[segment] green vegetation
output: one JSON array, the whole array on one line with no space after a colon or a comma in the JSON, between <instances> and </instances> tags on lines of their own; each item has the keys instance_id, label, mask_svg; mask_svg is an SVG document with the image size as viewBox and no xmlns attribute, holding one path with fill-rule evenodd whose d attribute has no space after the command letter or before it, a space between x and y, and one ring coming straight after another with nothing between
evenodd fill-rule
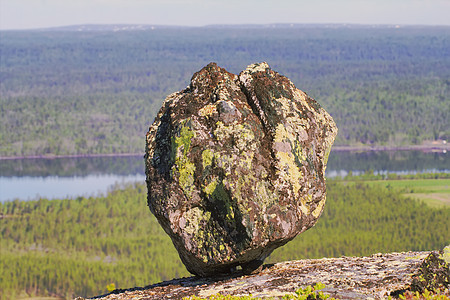
<instances>
[{"instance_id":1,"label":"green vegetation","mask_svg":"<svg viewBox=\"0 0 450 300\"><path fill-rule=\"evenodd\" d=\"M434 179L432 180L446 179L450 179L450 173L441 172L433 173L404 174L387 173L389 174L379 174L375 175L373 170L367 170L363 175L354 176L351 172L343 179L350 181L358 181L362 182L382 180L427 180ZM419 181L414 184L421 184Z\"/></svg>"},{"instance_id":2,"label":"green vegetation","mask_svg":"<svg viewBox=\"0 0 450 300\"><path fill-rule=\"evenodd\" d=\"M325 294L321 291L326 286L321 283L317 283L313 286L305 286L307 287L297 289L294 294L287 294L281 298L284 300L323 300L328 299L332 300L336 298L330 298L330 296ZM223 295L219 293L218 294L210 296L206 298L202 298L197 296L185 297L184 296L183 300L254 300L261 299L260 297L256 298L251 295L245 296L241 296ZM269 297L264 297L263 299L271 300L275 298Z\"/></svg>"},{"instance_id":3,"label":"green vegetation","mask_svg":"<svg viewBox=\"0 0 450 300\"><path fill-rule=\"evenodd\" d=\"M431 292L427 290L426 289L423 293L417 292L412 292L408 291L403 294L399 296L399 299L406 300L449 300L450 298L450 294L448 288L446 291L442 291L442 292L439 290Z\"/></svg>"},{"instance_id":4,"label":"green vegetation","mask_svg":"<svg viewBox=\"0 0 450 300\"><path fill-rule=\"evenodd\" d=\"M297 289L295 293L295 295L287 295L282 298L284 300L284 299L301 300L328 299L332 300L336 298L330 298L330 296L323 293L321 290L325 288L325 285L321 283L317 283L313 286L308 286L304 288Z\"/></svg>"},{"instance_id":5,"label":"green vegetation","mask_svg":"<svg viewBox=\"0 0 450 300\"><path fill-rule=\"evenodd\" d=\"M347 176L344 181L347 184L353 184L356 182L363 182L368 185L381 188L394 189L406 196L425 203L430 206L438 208L445 206L450 206L450 173L434 173L410 175L397 175L393 174L381 175L373 175L373 172L368 172L361 176Z\"/></svg>"},{"instance_id":6,"label":"green vegetation","mask_svg":"<svg viewBox=\"0 0 450 300\"><path fill-rule=\"evenodd\" d=\"M35 296L56 296L70 298L77 296L92 296L106 293L112 288L128 288L147 285L176 277L189 275L182 264L169 238L146 207L146 189L144 185L138 184L117 187L105 197L89 198L78 198L74 200L58 200L16 201L0 203L0 230L1 238L0 257L0 299L25 293ZM435 209L404 197L399 191L378 186L373 186L360 182L348 184L339 180L328 180L328 198L324 212L317 225L273 253L266 262L273 262L306 258L337 257L344 255L368 255L379 252L441 249L450 243L450 208Z\"/></svg>"},{"instance_id":7,"label":"green vegetation","mask_svg":"<svg viewBox=\"0 0 450 300\"><path fill-rule=\"evenodd\" d=\"M145 205L146 189L143 185L128 185L109 193L107 197L93 198L78 198L74 200L51 200L41 199L37 201L23 202L16 201L0 204L0 231L1 235L0 264L0 295L17 294L24 290L30 295L53 295L69 298L80 295L91 296L108 292L111 287L122 288L140 286L188 275L177 254L169 238L163 231Z\"/></svg>"},{"instance_id":8,"label":"green vegetation","mask_svg":"<svg viewBox=\"0 0 450 300\"><path fill-rule=\"evenodd\" d=\"M199 296L184 297L183 300L254 300L259 299L252 296L253 295L243 296L223 295L219 293L214 295L213 295L206 298L198 297Z\"/></svg>"},{"instance_id":9,"label":"green vegetation","mask_svg":"<svg viewBox=\"0 0 450 300\"><path fill-rule=\"evenodd\" d=\"M386 145L419 144L424 140L449 139L450 97L450 58L447 53L450 46L450 31L448 27L370 28L366 27L336 28L316 27L262 28L159 28L154 30L121 32L19 31L0 31L0 119L0 156L89 154L143 152L145 135L165 96L186 87L192 74L213 60L235 74L252 62L267 61L273 69L290 78L296 85L321 103L334 118L340 130L336 141L337 145L381 144Z\"/></svg>"}]
</instances>

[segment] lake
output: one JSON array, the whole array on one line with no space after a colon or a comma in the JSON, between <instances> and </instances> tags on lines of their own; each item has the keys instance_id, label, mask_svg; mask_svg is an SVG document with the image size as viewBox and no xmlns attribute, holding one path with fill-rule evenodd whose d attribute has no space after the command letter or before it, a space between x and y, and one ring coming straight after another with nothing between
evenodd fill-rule
<instances>
[{"instance_id":1,"label":"lake","mask_svg":"<svg viewBox=\"0 0 450 300\"><path fill-rule=\"evenodd\" d=\"M0 202L16 199L27 200L36 199L40 197L52 199L57 198L75 198L81 196L87 196L105 195L108 190L116 184L135 182L145 182L144 163L143 156L119 156L115 157L91 157L46 159L42 158L30 159L0 159ZM363 152L341 151L331 151L326 173L327 177L346 176L350 170L356 175L372 169L375 174L382 173L411 174L427 172L450 172L450 164L449 153L439 152L403 151L369 151Z\"/></svg>"}]
</instances>

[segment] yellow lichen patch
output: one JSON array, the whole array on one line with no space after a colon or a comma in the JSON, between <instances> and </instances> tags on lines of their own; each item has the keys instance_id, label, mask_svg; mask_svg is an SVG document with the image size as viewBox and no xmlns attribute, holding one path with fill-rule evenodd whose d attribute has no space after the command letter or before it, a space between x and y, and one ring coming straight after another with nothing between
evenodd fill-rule
<instances>
[{"instance_id":1,"label":"yellow lichen patch","mask_svg":"<svg viewBox=\"0 0 450 300\"><path fill-rule=\"evenodd\" d=\"M204 117L208 117L215 113L217 113L217 110L216 105L212 104L208 104L199 110L199 115Z\"/></svg>"},{"instance_id":2,"label":"yellow lichen patch","mask_svg":"<svg viewBox=\"0 0 450 300\"><path fill-rule=\"evenodd\" d=\"M245 150L249 148L254 148L254 143L253 145L249 144L255 139L253 132L250 129L246 127L241 124L238 124L235 130L234 139L235 137L236 146L240 151Z\"/></svg>"},{"instance_id":3,"label":"yellow lichen patch","mask_svg":"<svg viewBox=\"0 0 450 300\"><path fill-rule=\"evenodd\" d=\"M216 165L217 166L223 170L225 177L231 175L232 168L234 167L234 163L235 159L233 159L233 155L230 155L222 152L220 155L218 154L215 155L215 159Z\"/></svg>"},{"instance_id":4,"label":"yellow lichen patch","mask_svg":"<svg viewBox=\"0 0 450 300\"><path fill-rule=\"evenodd\" d=\"M276 101L282 106L277 109L278 113L282 114L284 117L285 120L286 116L285 112L289 112L293 111L293 104L292 100L288 99L284 97L281 97L276 99Z\"/></svg>"},{"instance_id":5,"label":"yellow lichen patch","mask_svg":"<svg viewBox=\"0 0 450 300\"><path fill-rule=\"evenodd\" d=\"M307 195L303 197L302 197L301 202L303 205L307 205L306 204L311 202L312 200L312 196L313 195L309 194Z\"/></svg>"},{"instance_id":6,"label":"yellow lichen patch","mask_svg":"<svg viewBox=\"0 0 450 300\"><path fill-rule=\"evenodd\" d=\"M178 136L176 136L174 141L175 143L176 150L182 150L183 154L181 155L186 156L190 148L191 142L191 140L195 135L194 131L188 126L186 125L189 121L190 120L186 120L185 122L184 120L182 127ZM177 151L177 156L179 156L178 152Z\"/></svg>"},{"instance_id":7,"label":"yellow lichen patch","mask_svg":"<svg viewBox=\"0 0 450 300\"><path fill-rule=\"evenodd\" d=\"M202 152L202 156L203 168L206 169L207 167L212 165L213 157L214 159L214 153L209 149L207 149Z\"/></svg>"},{"instance_id":8,"label":"yellow lichen patch","mask_svg":"<svg viewBox=\"0 0 450 300\"><path fill-rule=\"evenodd\" d=\"M302 174L295 162L293 155L291 153L281 152L276 152L276 156L278 160L278 168L279 166L278 174L281 179L290 183L292 187L295 194L297 194L301 187L300 182L301 177L302 179Z\"/></svg>"},{"instance_id":9,"label":"yellow lichen patch","mask_svg":"<svg viewBox=\"0 0 450 300\"><path fill-rule=\"evenodd\" d=\"M208 222L211 216L211 213L206 211L206 212L202 210L202 209L198 207L194 207L184 213L184 217L186 220L186 224L184 228L184 232L191 234L197 233L199 229L199 226L200 222L205 221L203 222Z\"/></svg>"},{"instance_id":10,"label":"yellow lichen patch","mask_svg":"<svg viewBox=\"0 0 450 300\"><path fill-rule=\"evenodd\" d=\"M257 202L262 204L263 207L261 207L262 211L263 211L269 207L275 202L278 200L278 195L270 190L269 185L266 181L257 181L256 186L255 193L258 200Z\"/></svg>"},{"instance_id":11,"label":"yellow lichen patch","mask_svg":"<svg viewBox=\"0 0 450 300\"><path fill-rule=\"evenodd\" d=\"M301 205L300 204L299 208L302 213L302 214L307 215L309 215L310 210L309 209L307 206Z\"/></svg>"},{"instance_id":12,"label":"yellow lichen patch","mask_svg":"<svg viewBox=\"0 0 450 300\"><path fill-rule=\"evenodd\" d=\"M251 169L252 165L252 161L254 156L254 152L243 152L240 159L239 164L240 166L244 168Z\"/></svg>"},{"instance_id":13,"label":"yellow lichen patch","mask_svg":"<svg viewBox=\"0 0 450 300\"><path fill-rule=\"evenodd\" d=\"M286 139L291 140L293 137L286 129L284 125L280 123L277 126L274 139L274 142L282 143L285 142Z\"/></svg>"},{"instance_id":14,"label":"yellow lichen patch","mask_svg":"<svg viewBox=\"0 0 450 300\"><path fill-rule=\"evenodd\" d=\"M298 165L296 164L294 155L290 152L278 151L276 153L278 172L279 177L284 181L289 182L293 188L294 193L297 194L301 187L300 184L300 179L302 178L302 174L300 170ZM295 140L294 136L289 132L286 129L282 124L278 124L273 142L283 144Z\"/></svg>"},{"instance_id":15,"label":"yellow lichen patch","mask_svg":"<svg viewBox=\"0 0 450 300\"><path fill-rule=\"evenodd\" d=\"M294 146L293 151L299 160L300 161L305 161L307 157L303 150L299 141L297 140L294 141Z\"/></svg>"},{"instance_id":16,"label":"yellow lichen patch","mask_svg":"<svg viewBox=\"0 0 450 300\"><path fill-rule=\"evenodd\" d=\"M234 210L232 206L231 205L227 207L227 213L226 218L229 220L233 220L235 216L234 214Z\"/></svg>"},{"instance_id":17,"label":"yellow lichen patch","mask_svg":"<svg viewBox=\"0 0 450 300\"><path fill-rule=\"evenodd\" d=\"M241 124L236 121L227 126L223 122L219 121L216 124L217 126L214 132L214 134L217 140L223 140L231 138L233 143L235 147L241 151L245 151L250 150L254 151L256 148L255 137L252 131L248 127Z\"/></svg>"},{"instance_id":18,"label":"yellow lichen patch","mask_svg":"<svg viewBox=\"0 0 450 300\"><path fill-rule=\"evenodd\" d=\"M209 184L208 183L204 189L204 192L209 196L214 192L217 186L217 182L218 181L215 180L211 181Z\"/></svg>"},{"instance_id":19,"label":"yellow lichen patch","mask_svg":"<svg viewBox=\"0 0 450 300\"><path fill-rule=\"evenodd\" d=\"M310 211L310 206L309 204L312 200L312 195L309 194L303 197L302 197L300 201L302 203L299 206L300 209L303 214L309 215Z\"/></svg>"},{"instance_id":20,"label":"yellow lichen patch","mask_svg":"<svg viewBox=\"0 0 450 300\"><path fill-rule=\"evenodd\" d=\"M186 158L183 163L180 163L178 167L179 174L179 178L178 180L180 185L183 189L183 190L189 194L191 192L194 181L194 177L195 165Z\"/></svg>"},{"instance_id":21,"label":"yellow lichen patch","mask_svg":"<svg viewBox=\"0 0 450 300\"><path fill-rule=\"evenodd\" d=\"M298 100L297 101L301 103L301 105L305 107L307 110L312 111L312 110L307 101L306 102L307 95L302 91L297 89L293 91L293 97Z\"/></svg>"},{"instance_id":22,"label":"yellow lichen patch","mask_svg":"<svg viewBox=\"0 0 450 300\"><path fill-rule=\"evenodd\" d=\"M195 132L190 129L187 125L188 121L185 121L180 131L179 135L174 138L173 143L175 157L174 174L178 173L178 181L180 186L185 192L189 197L193 189L194 177L195 165L191 162L187 156L188 151L190 150L191 142L192 138L195 136Z\"/></svg>"},{"instance_id":23,"label":"yellow lichen patch","mask_svg":"<svg viewBox=\"0 0 450 300\"><path fill-rule=\"evenodd\" d=\"M312 215L316 218L318 218L320 215L323 209L323 207L326 201L326 199L324 196L321 201L318 204L316 208L312 213Z\"/></svg>"},{"instance_id":24,"label":"yellow lichen patch","mask_svg":"<svg viewBox=\"0 0 450 300\"><path fill-rule=\"evenodd\" d=\"M230 132L229 126L224 125L224 123L220 121L219 120L216 124L216 129L214 130L214 134L217 140L222 140L229 137L231 133Z\"/></svg>"},{"instance_id":25,"label":"yellow lichen patch","mask_svg":"<svg viewBox=\"0 0 450 300\"><path fill-rule=\"evenodd\" d=\"M249 177L243 176L239 176L237 182L235 183L235 187L233 193L233 195L237 200L239 206L241 202L242 204L242 201L238 201L242 199L242 192L241 194L242 189L245 185L246 183L246 179ZM239 208L242 209L242 207Z\"/></svg>"},{"instance_id":26,"label":"yellow lichen patch","mask_svg":"<svg viewBox=\"0 0 450 300\"><path fill-rule=\"evenodd\" d=\"M326 149L323 163L324 167L324 172L329 158L329 155L331 151L331 146Z\"/></svg>"}]
</instances>

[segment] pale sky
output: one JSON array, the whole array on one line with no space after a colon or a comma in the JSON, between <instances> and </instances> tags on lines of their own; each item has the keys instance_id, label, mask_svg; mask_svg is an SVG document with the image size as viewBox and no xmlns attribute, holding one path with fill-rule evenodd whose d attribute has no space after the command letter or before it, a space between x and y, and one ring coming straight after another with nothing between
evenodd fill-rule
<instances>
[{"instance_id":1,"label":"pale sky","mask_svg":"<svg viewBox=\"0 0 450 300\"><path fill-rule=\"evenodd\" d=\"M328 23L365 24L418 25L450 25L450 0L269 0L0 0L0 29L28 29L87 24L138 24L199 26L217 24L260 24L283 23L314 24Z\"/></svg>"}]
</instances>

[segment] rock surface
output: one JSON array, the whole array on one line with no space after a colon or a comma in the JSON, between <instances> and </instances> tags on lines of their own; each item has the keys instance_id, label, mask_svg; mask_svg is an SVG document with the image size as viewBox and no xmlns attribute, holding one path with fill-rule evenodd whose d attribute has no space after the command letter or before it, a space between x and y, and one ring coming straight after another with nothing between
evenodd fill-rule
<instances>
[{"instance_id":1,"label":"rock surface","mask_svg":"<svg viewBox=\"0 0 450 300\"><path fill-rule=\"evenodd\" d=\"M247 273L258 271L266 257L272 252L315 224L322 212L326 197L325 174L326 162L338 129L330 116L317 102L295 87L290 80L274 71L265 63L251 65L237 76L212 63L193 75L190 85L184 90L168 96L147 135L145 156L149 207L173 242L188 271L199 276L207 276L229 273L239 265Z\"/></svg>"},{"instance_id":2,"label":"rock surface","mask_svg":"<svg viewBox=\"0 0 450 300\"><path fill-rule=\"evenodd\" d=\"M260 274L250 275L237 275L233 277L218 277L206 278L192 277L172 280L141 288L136 288L128 290L117 290L108 295L96 297L103 300L118 299L181 299L185 297L194 295L205 297L216 294L241 296L252 294L252 296L261 298L270 297L277 299L289 293L294 293L298 288L313 285L321 281L326 287L321 291L338 299L386 299L389 295L394 296L409 290L415 291L414 286L417 282L417 278L424 274L429 274L430 261L435 272L444 284L441 288L441 292L448 294L448 265L443 260L433 263L440 254L433 254L429 256L430 252L404 252L402 253L376 254L368 257L350 257L313 259L285 262L269 266L265 266ZM422 283L427 287L433 280ZM447 286L446 293L442 288ZM439 268L434 267L439 264Z\"/></svg>"}]
</instances>

